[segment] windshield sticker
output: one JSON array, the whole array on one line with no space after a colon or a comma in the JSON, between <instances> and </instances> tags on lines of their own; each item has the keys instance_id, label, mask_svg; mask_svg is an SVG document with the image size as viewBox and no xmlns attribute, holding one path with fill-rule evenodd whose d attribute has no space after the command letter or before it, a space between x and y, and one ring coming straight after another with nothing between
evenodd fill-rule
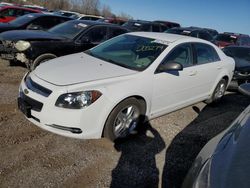
<instances>
[{"instance_id":1,"label":"windshield sticker","mask_svg":"<svg viewBox=\"0 0 250 188\"><path fill-rule=\"evenodd\" d=\"M157 39L152 41L151 42L151 43L155 43L167 45L171 42Z\"/></svg>"},{"instance_id":2,"label":"windshield sticker","mask_svg":"<svg viewBox=\"0 0 250 188\"><path fill-rule=\"evenodd\" d=\"M191 33L191 31L184 30L183 33Z\"/></svg>"},{"instance_id":3,"label":"windshield sticker","mask_svg":"<svg viewBox=\"0 0 250 188\"><path fill-rule=\"evenodd\" d=\"M155 46L149 45L150 46L141 45L143 46L139 46L136 50L136 52L141 52L150 51L154 51L163 50L164 46L160 45L153 45Z\"/></svg>"},{"instance_id":4,"label":"windshield sticker","mask_svg":"<svg viewBox=\"0 0 250 188\"><path fill-rule=\"evenodd\" d=\"M230 36L230 38L232 38L236 39L238 37L234 36Z\"/></svg>"},{"instance_id":5,"label":"windshield sticker","mask_svg":"<svg viewBox=\"0 0 250 188\"><path fill-rule=\"evenodd\" d=\"M135 26L140 26L142 25L138 23L134 23Z\"/></svg>"},{"instance_id":6,"label":"windshield sticker","mask_svg":"<svg viewBox=\"0 0 250 188\"><path fill-rule=\"evenodd\" d=\"M87 28L87 25L82 23L78 23L80 24L76 25L80 28L81 27L85 28L86 26Z\"/></svg>"}]
</instances>

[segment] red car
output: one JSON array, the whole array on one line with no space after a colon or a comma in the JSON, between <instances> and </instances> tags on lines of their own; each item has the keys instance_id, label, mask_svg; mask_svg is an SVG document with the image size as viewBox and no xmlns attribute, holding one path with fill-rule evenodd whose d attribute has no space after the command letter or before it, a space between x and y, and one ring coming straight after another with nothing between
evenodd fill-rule
<instances>
[{"instance_id":1,"label":"red car","mask_svg":"<svg viewBox=\"0 0 250 188\"><path fill-rule=\"evenodd\" d=\"M242 46L250 46L250 39L249 35L234 33L233 33L226 32L218 34L215 38L215 43L218 47L223 48L227 46L233 45Z\"/></svg>"},{"instance_id":2,"label":"red car","mask_svg":"<svg viewBox=\"0 0 250 188\"><path fill-rule=\"evenodd\" d=\"M31 13L42 13L40 12L42 11L33 9L20 7L14 6L2 6L4 7L0 7L0 22L8 22L15 19L20 16Z\"/></svg>"}]
</instances>

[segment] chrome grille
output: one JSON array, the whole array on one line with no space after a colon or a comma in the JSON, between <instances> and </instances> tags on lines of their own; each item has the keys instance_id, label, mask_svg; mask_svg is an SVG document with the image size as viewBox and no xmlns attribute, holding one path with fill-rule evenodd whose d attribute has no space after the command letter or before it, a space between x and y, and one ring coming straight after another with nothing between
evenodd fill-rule
<instances>
[{"instance_id":1,"label":"chrome grille","mask_svg":"<svg viewBox=\"0 0 250 188\"><path fill-rule=\"evenodd\" d=\"M36 83L28 76L27 78L26 76L25 83L28 88L29 89L36 93L37 93L43 96L48 97L52 92L52 91Z\"/></svg>"}]
</instances>

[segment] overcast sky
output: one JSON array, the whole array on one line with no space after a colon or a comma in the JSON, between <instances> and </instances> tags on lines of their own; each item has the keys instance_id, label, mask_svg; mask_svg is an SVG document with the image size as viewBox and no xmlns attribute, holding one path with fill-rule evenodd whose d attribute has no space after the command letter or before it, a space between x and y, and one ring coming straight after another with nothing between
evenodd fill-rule
<instances>
[{"instance_id":1,"label":"overcast sky","mask_svg":"<svg viewBox=\"0 0 250 188\"><path fill-rule=\"evenodd\" d=\"M110 6L112 11L116 14L122 12L126 13L130 15L135 19L154 20L166 20L179 22L183 26L194 26L207 27L216 29L220 32L236 32L241 33L250 34L250 0L184 0L101 0L101 2L106 4Z\"/></svg>"}]
</instances>

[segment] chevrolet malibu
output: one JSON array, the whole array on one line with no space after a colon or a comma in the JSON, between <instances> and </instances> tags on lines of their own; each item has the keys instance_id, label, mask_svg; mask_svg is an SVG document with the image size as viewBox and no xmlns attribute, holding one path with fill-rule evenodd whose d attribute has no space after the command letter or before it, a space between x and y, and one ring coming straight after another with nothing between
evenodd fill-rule
<instances>
[{"instance_id":1,"label":"chevrolet malibu","mask_svg":"<svg viewBox=\"0 0 250 188\"><path fill-rule=\"evenodd\" d=\"M19 108L31 122L44 129L60 135L84 139L106 137L112 140L134 133L142 121L148 120L201 101L213 102L221 99L232 77L234 68L234 60L226 55L217 47L211 43L197 38L165 33L157 33L137 32L118 36L99 45L87 51L54 59L44 63L32 72L25 75L21 83L18 101Z\"/></svg>"}]
</instances>

